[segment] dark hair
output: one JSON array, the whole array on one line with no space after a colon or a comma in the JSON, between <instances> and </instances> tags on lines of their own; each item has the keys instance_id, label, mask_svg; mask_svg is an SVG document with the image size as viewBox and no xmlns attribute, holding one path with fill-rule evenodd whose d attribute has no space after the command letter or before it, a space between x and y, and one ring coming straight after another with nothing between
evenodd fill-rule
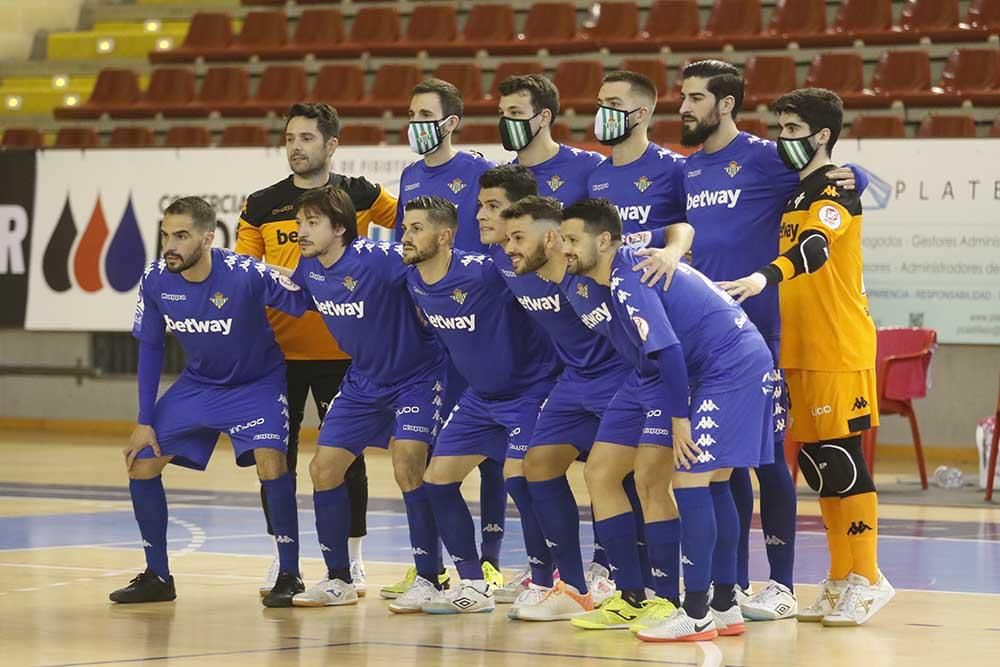
<instances>
[{"instance_id":1,"label":"dark hair","mask_svg":"<svg viewBox=\"0 0 1000 667\"><path fill-rule=\"evenodd\" d=\"M412 92L411 96L426 93L433 93L437 95L440 101L444 117L448 117L453 115L461 118L463 115L464 108L461 94L457 87L446 81L435 78L428 78L415 86Z\"/></svg>"},{"instance_id":2,"label":"dark hair","mask_svg":"<svg viewBox=\"0 0 1000 667\"><path fill-rule=\"evenodd\" d=\"M515 202L538 193L535 177L528 169L520 165L512 164L507 164L491 168L482 173L479 180L480 189L491 188L503 188L509 201Z\"/></svg>"},{"instance_id":3,"label":"dark hair","mask_svg":"<svg viewBox=\"0 0 1000 667\"><path fill-rule=\"evenodd\" d=\"M654 84L648 77L640 73L626 70L617 70L606 74L603 79L603 83L625 82L629 84L633 92L637 91L641 94L649 99L651 104L655 106L658 97L658 93Z\"/></svg>"},{"instance_id":4,"label":"dark hair","mask_svg":"<svg viewBox=\"0 0 1000 667\"><path fill-rule=\"evenodd\" d=\"M606 199L583 199L564 209L562 213L562 220L567 220L573 218L578 218L584 221L586 230L593 235L598 235L604 232L608 232L613 240L622 240L622 224L617 207Z\"/></svg>"},{"instance_id":5,"label":"dark hair","mask_svg":"<svg viewBox=\"0 0 1000 667\"><path fill-rule=\"evenodd\" d=\"M551 80L542 74L512 75L502 81L498 87L498 92L502 97L524 91L529 93L532 108L535 114L544 109L549 109L554 119L558 115L560 108L559 92Z\"/></svg>"},{"instance_id":6,"label":"dark hair","mask_svg":"<svg viewBox=\"0 0 1000 667\"><path fill-rule=\"evenodd\" d=\"M196 196L189 196L176 199L164 210L164 215L186 215L190 217L195 228L202 232L214 231L216 224L216 213L213 207L206 200Z\"/></svg>"},{"instance_id":7,"label":"dark hair","mask_svg":"<svg viewBox=\"0 0 1000 667\"><path fill-rule=\"evenodd\" d=\"M424 195L411 200L405 204L404 211L426 211L428 219L437 224L444 225L454 230L458 227L457 207L453 202L436 195Z\"/></svg>"},{"instance_id":8,"label":"dark hair","mask_svg":"<svg viewBox=\"0 0 1000 667\"><path fill-rule=\"evenodd\" d=\"M536 221L550 221L558 223L562 220L562 203L555 198L532 195L521 199L501 211L501 217L506 220L529 216Z\"/></svg>"},{"instance_id":9,"label":"dark hair","mask_svg":"<svg viewBox=\"0 0 1000 667\"><path fill-rule=\"evenodd\" d=\"M341 126L337 111L325 103L308 103L302 102L292 105L286 117L285 132L291 119L297 117L301 117L317 120L317 127L326 142L333 138L339 138Z\"/></svg>"},{"instance_id":10,"label":"dark hair","mask_svg":"<svg viewBox=\"0 0 1000 667\"><path fill-rule=\"evenodd\" d=\"M841 98L832 91L821 88L806 88L793 91L782 96L774 103L772 108L774 113L779 115L786 112L797 114L809 127L810 133L814 133L825 128L830 130L830 138L826 146L828 156L832 156L833 149L839 137L843 124L843 104Z\"/></svg>"},{"instance_id":11,"label":"dark hair","mask_svg":"<svg viewBox=\"0 0 1000 667\"><path fill-rule=\"evenodd\" d=\"M345 231L343 237L344 245L350 244L358 237L356 209L352 200L346 191L333 185L327 185L308 190L299 196L294 203L292 214L296 217L301 210L314 211L328 218L333 227L343 227Z\"/></svg>"},{"instance_id":12,"label":"dark hair","mask_svg":"<svg viewBox=\"0 0 1000 667\"><path fill-rule=\"evenodd\" d=\"M728 96L733 97L734 103L732 117L735 121L741 108L744 95L745 83L742 71L734 65L718 60L704 60L688 64L683 70L682 77L685 80L689 78L702 78L707 79L707 88L718 101Z\"/></svg>"}]
</instances>

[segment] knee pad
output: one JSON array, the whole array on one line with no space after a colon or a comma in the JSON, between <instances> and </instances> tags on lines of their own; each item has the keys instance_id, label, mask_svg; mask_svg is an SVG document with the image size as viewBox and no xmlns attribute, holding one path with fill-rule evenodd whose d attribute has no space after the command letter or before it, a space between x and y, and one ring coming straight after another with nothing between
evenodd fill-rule
<instances>
[{"instance_id":1,"label":"knee pad","mask_svg":"<svg viewBox=\"0 0 1000 667\"><path fill-rule=\"evenodd\" d=\"M875 487L863 457L860 436L851 437L827 441L820 443L821 456L826 465L824 472L824 481L828 491L842 497L858 495L875 491Z\"/></svg>"},{"instance_id":2,"label":"knee pad","mask_svg":"<svg viewBox=\"0 0 1000 667\"><path fill-rule=\"evenodd\" d=\"M799 467L809 487L822 495L829 492L824 483L824 470L827 466L823 460L823 454L818 443L807 443L802 445L799 451L798 456Z\"/></svg>"}]
</instances>

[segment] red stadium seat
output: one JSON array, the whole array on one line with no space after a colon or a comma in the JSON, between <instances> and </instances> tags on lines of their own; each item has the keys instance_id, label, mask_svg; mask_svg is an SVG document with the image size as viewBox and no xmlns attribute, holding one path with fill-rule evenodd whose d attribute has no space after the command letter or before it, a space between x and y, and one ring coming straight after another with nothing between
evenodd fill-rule
<instances>
[{"instance_id":1,"label":"red stadium seat","mask_svg":"<svg viewBox=\"0 0 1000 667\"><path fill-rule=\"evenodd\" d=\"M906 136L904 123L902 118L898 116L874 115L857 115L850 127L847 136L851 138L902 138Z\"/></svg>"},{"instance_id":2,"label":"red stadium seat","mask_svg":"<svg viewBox=\"0 0 1000 667\"><path fill-rule=\"evenodd\" d=\"M458 88L465 103L478 102L483 100L482 72L479 65L475 63L468 63L450 62L439 65L434 71L433 76L453 84Z\"/></svg>"},{"instance_id":3,"label":"red stadium seat","mask_svg":"<svg viewBox=\"0 0 1000 667\"><path fill-rule=\"evenodd\" d=\"M900 101L908 105L933 106L950 103L949 99L932 89L929 53L923 50L906 50L904 51L887 51L882 53L874 72L871 87L873 92L892 101Z\"/></svg>"},{"instance_id":4,"label":"red stadium seat","mask_svg":"<svg viewBox=\"0 0 1000 667\"><path fill-rule=\"evenodd\" d=\"M261 58L266 60L279 59L300 59L311 53L318 58L326 57L326 49L341 44L345 38L343 17L339 9L311 8L303 10L296 25L295 31L290 41L283 46L259 48L257 52Z\"/></svg>"},{"instance_id":5,"label":"red stadium seat","mask_svg":"<svg viewBox=\"0 0 1000 667\"><path fill-rule=\"evenodd\" d=\"M385 131L383 126L375 124L348 124L340 128L339 145L351 146L370 145L375 145L384 144L386 140Z\"/></svg>"},{"instance_id":6,"label":"red stadium seat","mask_svg":"<svg viewBox=\"0 0 1000 667\"><path fill-rule=\"evenodd\" d=\"M376 72L372 87L368 95L359 104L349 106L344 112L348 112L368 114L381 114L387 110L395 115L406 115L409 107L412 90L423 78L419 69L415 64L383 64Z\"/></svg>"},{"instance_id":7,"label":"red stadium seat","mask_svg":"<svg viewBox=\"0 0 1000 667\"><path fill-rule=\"evenodd\" d=\"M207 147L212 145L212 137L210 132L207 127L201 126L176 126L169 129L164 141L164 147L178 148L197 147Z\"/></svg>"},{"instance_id":8,"label":"red stadium seat","mask_svg":"<svg viewBox=\"0 0 1000 667\"><path fill-rule=\"evenodd\" d=\"M738 128L742 131L749 133L761 138L772 138L772 134L766 122L758 118L746 118L739 116L737 122Z\"/></svg>"},{"instance_id":9,"label":"red stadium seat","mask_svg":"<svg viewBox=\"0 0 1000 667\"><path fill-rule=\"evenodd\" d=\"M472 123L467 125L460 125L456 143L462 145L474 146L488 144L500 144L498 125L495 123Z\"/></svg>"},{"instance_id":10,"label":"red stadium seat","mask_svg":"<svg viewBox=\"0 0 1000 667\"><path fill-rule=\"evenodd\" d=\"M314 101L326 103L337 108L338 112L345 113L346 109L352 105L357 106L364 97L364 72L360 65L350 64L324 65L317 74L312 93L310 97Z\"/></svg>"},{"instance_id":11,"label":"red stadium seat","mask_svg":"<svg viewBox=\"0 0 1000 667\"><path fill-rule=\"evenodd\" d=\"M396 7L364 7L359 10L352 22L348 39L338 44L331 44L326 48L314 53L318 57L331 58L342 57L356 57L366 52L395 44L401 38L400 17Z\"/></svg>"},{"instance_id":12,"label":"red stadium seat","mask_svg":"<svg viewBox=\"0 0 1000 667\"><path fill-rule=\"evenodd\" d=\"M893 20L892 0L842 0L832 26L832 33L846 35L853 40L861 40L870 45L908 43L916 43L920 37L914 33L907 33L894 29Z\"/></svg>"},{"instance_id":13,"label":"red stadium seat","mask_svg":"<svg viewBox=\"0 0 1000 667\"><path fill-rule=\"evenodd\" d=\"M901 13L899 29L904 32L916 33L920 36L929 38L934 42L981 41L988 35L986 31L969 26L959 27L959 0L909 0Z\"/></svg>"},{"instance_id":14,"label":"red stadium seat","mask_svg":"<svg viewBox=\"0 0 1000 667\"><path fill-rule=\"evenodd\" d=\"M655 122L651 128L649 137L650 141L658 145L676 145L680 144L682 122L675 117L670 119L662 119Z\"/></svg>"},{"instance_id":15,"label":"red stadium seat","mask_svg":"<svg viewBox=\"0 0 1000 667\"><path fill-rule=\"evenodd\" d=\"M966 25L974 29L986 30L992 34L996 34L1000 28L1000 0L972 0L967 11Z\"/></svg>"},{"instance_id":16,"label":"red stadium seat","mask_svg":"<svg viewBox=\"0 0 1000 667\"><path fill-rule=\"evenodd\" d=\"M100 141L99 137L94 129L89 127L63 127L58 130L54 145L55 148L70 148L74 149L95 148L100 146Z\"/></svg>"},{"instance_id":17,"label":"red stadium seat","mask_svg":"<svg viewBox=\"0 0 1000 667\"><path fill-rule=\"evenodd\" d=\"M993 138L1000 138L1000 114L994 120L990 128L989 136ZM998 424L1000 424L1000 420L998 420Z\"/></svg>"},{"instance_id":18,"label":"red stadium seat","mask_svg":"<svg viewBox=\"0 0 1000 667\"><path fill-rule=\"evenodd\" d=\"M307 94L307 78L304 68L300 65L271 65L264 69L256 95L253 99L230 105L223 105L219 110L224 117L237 117L266 116L269 112L281 113L288 109L291 105L306 98Z\"/></svg>"},{"instance_id":19,"label":"red stadium seat","mask_svg":"<svg viewBox=\"0 0 1000 667\"><path fill-rule=\"evenodd\" d=\"M214 111L220 111L224 108L236 108L247 101L249 85L247 69L243 66L227 67L219 66L208 69L203 80L198 96L191 103L164 107L163 114L167 118L184 117L203 117Z\"/></svg>"},{"instance_id":20,"label":"red stadium seat","mask_svg":"<svg viewBox=\"0 0 1000 667\"><path fill-rule=\"evenodd\" d=\"M101 70L89 99L82 105L78 107L68 107L64 106L54 109L55 119L95 119L111 110L135 104L141 95L138 76L134 71L127 69L118 69L110 68Z\"/></svg>"},{"instance_id":21,"label":"red stadium seat","mask_svg":"<svg viewBox=\"0 0 1000 667\"><path fill-rule=\"evenodd\" d=\"M596 22L592 27L586 28L581 32L581 38L589 40L592 48L601 48L613 44L639 40L639 12L637 4L631 1L623 2L601 2L599 15Z\"/></svg>"},{"instance_id":22,"label":"red stadium seat","mask_svg":"<svg viewBox=\"0 0 1000 667\"><path fill-rule=\"evenodd\" d=\"M597 110L596 97L601 85L604 74L604 67L600 60L583 60L581 61L564 61L557 66L553 76L553 83L561 93L560 103L563 108L586 112ZM571 90L572 96L566 93Z\"/></svg>"},{"instance_id":23,"label":"red stadium seat","mask_svg":"<svg viewBox=\"0 0 1000 667\"><path fill-rule=\"evenodd\" d=\"M477 100L465 100L465 111L467 115L488 114L496 114L499 97L498 86L505 79L515 75L536 74L544 74L544 67L541 63L534 61L514 61L500 64L494 73L489 93Z\"/></svg>"},{"instance_id":24,"label":"red stadium seat","mask_svg":"<svg viewBox=\"0 0 1000 667\"><path fill-rule=\"evenodd\" d=\"M820 87L834 91L841 97L846 108L886 108L891 104L889 99L877 96L866 90L864 86L863 60L860 54L853 52L824 52L814 56L804 83L804 87Z\"/></svg>"},{"instance_id":25,"label":"red stadium seat","mask_svg":"<svg viewBox=\"0 0 1000 667\"><path fill-rule=\"evenodd\" d=\"M472 6L465 23L461 36L453 42L428 45L426 49L433 56L452 56L475 55L479 50L491 51L494 47L513 44L516 40L515 16L513 7L506 4L481 4L477 3Z\"/></svg>"},{"instance_id":26,"label":"red stadium seat","mask_svg":"<svg viewBox=\"0 0 1000 667\"><path fill-rule=\"evenodd\" d=\"M409 19L405 35L394 43L385 43L373 45L370 51L373 55L386 56L411 56L435 46L454 44L458 33L456 11L454 5L431 5L419 4L414 7Z\"/></svg>"},{"instance_id":27,"label":"red stadium seat","mask_svg":"<svg viewBox=\"0 0 1000 667\"><path fill-rule=\"evenodd\" d=\"M201 55L208 61L227 61L246 60L262 51L280 49L287 44L287 17L283 11L248 11L241 31L231 44L221 47L204 49Z\"/></svg>"},{"instance_id":28,"label":"red stadium seat","mask_svg":"<svg viewBox=\"0 0 1000 667\"><path fill-rule=\"evenodd\" d=\"M829 46L849 43L845 38L826 32L826 4L824 0L785 0L776 5L773 11L765 34L779 37L786 41L796 42L802 46Z\"/></svg>"},{"instance_id":29,"label":"red stadium seat","mask_svg":"<svg viewBox=\"0 0 1000 667\"><path fill-rule=\"evenodd\" d=\"M577 31L575 4L568 2L537 2L532 4L525 21L523 33L518 34L514 42L503 44L489 44L489 52L493 54L531 54L545 48L551 53L565 53L585 51L591 48L589 41L579 38Z\"/></svg>"},{"instance_id":30,"label":"red stadium seat","mask_svg":"<svg viewBox=\"0 0 1000 667\"><path fill-rule=\"evenodd\" d=\"M145 127L127 126L113 128L107 147L112 148L129 148L152 147L156 145L155 135L152 129Z\"/></svg>"},{"instance_id":31,"label":"red stadium seat","mask_svg":"<svg viewBox=\"0 0 1000 667\"><path fill-rule=\"evenodd\" d=\"M42 133L34 128L23 128L11 127L4 131L1 146L5 149L39 149L44 147L44 142Z\"/></svg>"},{"instance_id":32,"label":"red stadium seat","mask_svg":"<svg viewBox=\"0 0 1000 667\"><path fill-rule=\"evenodd\" d=\"M954 49L949 56L940 79L940 87L946 95L958 99L954 101L970 100L975 104L990 106L1000 105L1000 53L995 49L963 49Z\"/></svg>"},{"instance_id":33,"label":"red stadium seat","mask_svg":"<svg viewBox=\"0 0 1000 667\"><path fill-rule=\"evenodd\" d=\"M705 48L721 48L722 42L709 40L700 34L700 16L697 0L656 0L649 10L643 30L634 37L613 39L608 38L601 44L613 52L658 52L665 46L678 51Z\"/></svg>"},{"instance_id":34,"label":"red stadium seat","mask_svg":"<svg viewBox=\"0 0 1000 667\"><path fill-rule=\"evenodd\" d=\"M743 108L748 109L761 105L770 105L778 96L797 88L795 60L790 56L749 56L745 62L744 73L746 84Z\"/></svg>"},{"instance_id":35,"label":"red stadium seat","mask_svg":"<svg viewBox=\"0 0 1000 667\"><path fill-rule=\"evenodd\" d=\"M219 145L221 147L269 147L271 144L267 129L260 126L238 125L232 125L225 128Z\"/></svg>"},{"instance_id":36,"label":"red stadium seat","mask_svg":"<svg viewBox=\"0 0 1000 667\"><path fill-rule=\"evenodd\" d=\"M972 138L977 137L975 123L971 116L963 115L940 115L932 114L924 117L918 128L916 136L920 138Z\"/></svg>"},{"instance_id":37,"label":"red stadium seat","mask_svg":"<svg viewBox=\"0 0 1000 667\"><path fill-rule=\"evenodd\" d=\"M181 67L164 67L153 70L148 88L139 100L133 104L115 105L109 109L110 117L115 118L151 118L167 107L183 106L194 101L196 89L195 76L192 70Z\"/></svg>"},{"instance_id":38,"label":"red stadium seat","mask_svg":"<svg viewBox=\"0 0 1000 667\"><path fill-rule=\"evenodd\" d=\"M557 123L552 126L551 135L555 142L565 144L570 144L574 143L573 133L570 127L561 123Z\"/></svg>"},{"instance_id":39,"label":"red stadium seat","mask_svg":"<svg viewBox=\"0 0 1000 667\"><path fill-rule=\"evenodd\" d=\"M657 111L661 113L666 112L676 112L679 108L680 101L678 95L669 85L666 63L655 59L626 59L621 62L619 69L636 72L644 75L650 79L657 91L658 96L657 103Z\"/></svg>"},{"instance_id":40,"label":"red stadium seat","mask_svg":"<svg viewBox=\"0 0 1000 667\"><path fill-rule=\"evenodd\" d=\"M710 13L702 34L709 39L718 39L739 49L754 49L785 48L786 40L779 36L762 34L762 12L760 0L717 0Z\"/></svg>"},{"instance_id":41,"label":"red stadium seat","mask_svg":"<svg viewBox=\"0 0 1000 667\"><path fill-rule=\"evenodd\" d=\"M150 61L154 63L183 62L190 62L194 60L206 51L224 49L232 43L233 37L231 19L228 14L216 12L198 12L193 15L183 43L179 47L164 51L152 51L149 55Z\"/></svg>"}]
</instances>

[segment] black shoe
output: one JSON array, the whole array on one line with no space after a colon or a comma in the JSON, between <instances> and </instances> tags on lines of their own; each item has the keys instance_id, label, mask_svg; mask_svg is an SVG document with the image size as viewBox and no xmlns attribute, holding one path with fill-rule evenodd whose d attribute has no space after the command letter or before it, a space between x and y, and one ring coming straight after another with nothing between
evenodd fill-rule
<instances>
[{"instance_id":1,"label":"black shoe","mask_svg":"<svg viewBox=\"0 0 1000 667\"><path fill-rule=\"evenodd\" d=\"M273 608L293 606L292 601L293 596L304 591L305 587L303 581L298 575L294 575L286 572L283 572L278 575L274 586L271 590L263 599L264 606Z\"/></svg>"},{"instance_id":2,"label":"black shoe","mask_svg":"<svg viewBox=\"0 0 1000 667\"><path fill-rule=\"evenodd\" d=\"M171 601L175 600L176 596L174 581L172 576L165 581L148 569L132 579L127 587L112 592L109 597L112 602L121 603L137 603Z\"/></svg>"}]
</instances>

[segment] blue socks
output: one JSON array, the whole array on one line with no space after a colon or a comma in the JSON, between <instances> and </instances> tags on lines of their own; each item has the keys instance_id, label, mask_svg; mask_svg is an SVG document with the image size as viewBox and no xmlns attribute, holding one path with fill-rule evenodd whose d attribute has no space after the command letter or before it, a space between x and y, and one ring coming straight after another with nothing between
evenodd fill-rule
<instances>
[{"instance_id":1,"label":"blue socks","mask_svg":"<svg viewBox=\"0 0 1000 667\"><path fill-rule=\"evenodd\" d=\"M527 482L536 516L560 573L560 578L583 594L587 592L581 553L579 511L567 477L563 475L549 480L538 482Z\"/></svg>"},{"instance_id":2,"label":"blue socks","mask_svg":"<svg viewBox=\"0 0 1000 667\"><path fill-rule=\"evenodd\" d=\"M739 517L731 491L729 482L713 482L709 486L715 513L717 533L712 560L712 579L717 589L721 586L731 586L735 584L737 571L736 564L736 547L739 537Z\"/></svg>"},{"instance_id":3,"label":"blue socks","mask_svg":"<svg viewBox=\"0 0 1000 667\"><path fill-rule=\"evenodd\" d=\"M684 608L692 618L704 618L708 607L707 592L711 581L713 553L717 535L717 529L714 504L710 490L705 486L695 488L679 488L674 490L676 502L679 510L681 525L682 561L685 583L685 593Z\"/></svg>"},{"instance_id":4,"label":"blue socks","mask_svg":"<svg viewBox=\"0 0 1000 667\"><path fill-rule=\"evenodd\" d=\"M460 578L464 580L483 580L482 567L478 557L475 541L475 526L470 511L460 491L461 482L439 485L425 482L422 486L433 510L435 522L438 528L441 538L453 560Z\"/></svg>"},{"instance_id":5,"label":"blue socks","mask_svg":"<svg viewBox=\"0 0 1000 667\"><path fill-rule=\"evenodd\" d=\"M796 490L784 457L784 441L777 441L775 445L775 461L756 470L761 489L761 520L770 570L771 579L783 584L793 591L793 576L795 549L796 521Z\"/></svg>"},{"instance_id":6,"label":"blue socks","mask_svg":"<svg viewBox=\"0 0 1000 667\"><path fill-rule=\"evenodd\" d=\"M141 534L148 569L152 570L157 576L164 580L170 578L167 554L167 504L161 475L152 479L144 480L129 479L129 487L134 513Z\"/></svg>"},{"instance_id":7,"label":"blue socks","mask_svg":"<svg viewBox=\"0 0 1000 667\"><path fill-rule=\"evenodd\" d=\"M593 550L592 562L602 566L610 571L609 564L606 552L600 543L597 533L597 522L594 516L593 508L591 505L591 522L593 534L594 547Z\"/></svg>"},{"instance_id":8,"label":"blue socks","mask_svg":"<svg viewBox=\"0 0 1000 667\"><path fill-rule=\"evenodd\" d=\"M679 605L680 545L680 519L648 523L644 525L654 586L652 586L657 596L671 601L675 606Z\"/></svg>"},{"instance_id":9,"label":"blue socks","mask_svg":"<svg viewBox=\"0 0 1000 667\"><path fill-rule=\"evenodd\" d=\"M425 487L422 485L413 490L403 494L409 528L409 534L413 557L418 575L437 586L438 575L441 569L441 548L432 508Z\"/></svg>"},{"instance_id":10,"label":"blue socks","mask_svg":"<svg viewBox=\"0 0 1000 667\"><path fill-rule=\"evenodd\" d=\"M749 569L749 537L753 515L754 497L748 468L733 468L729 483L739 517L739 532L737 554L737 576L736 583L744 590L748 589L750 584Z\"/></svg>"},{"instance_id":11,"label":"blue socks","mask_svg":"<svg viewBox=\"0 0 1000 667\"><path fill-rule=\"evenodd\" d=\"M490 562L496 568L500 568L500 553L505 530L505 521L507 502L507 493L503 473L503 465L487 457L479 466L481 478L480 499L482 554L483 559Z\"/></svg>"},{"instance_id":12,"label":"blue socks","mask_svg":"<svg viewBox=\"0 0 1000 667\"><path fill-rule=\"evenodd\" d=\"M350 525L350 500L346 485L342 484L331 490L313 492L318 540L328 571L328 577L351 583L348 544Z\"/></svg>"},{"instance_id":13,"label":"blue socks","mask_svg":"<svg viewBox=\"0 0 1000 667\"><path fill-rule=\"evenodd\" d=\"M515 503L519 512L529 564L532 574L532 583L549 588L553 586L553 559L540 525L536 516L525 476L511 477L506 480L507 491Z\"/></svg>"},{"instance_id":14,"label":"blue socks","mask_svg":"<svg viewBox=\"0 0 1000 667\"><path fill-rule=\"evenodd\" d=\"M267 499L268 513L275 537L279 558L279 571L299 576L299 531L294 479L288 472L275 480L260 480Z\"/></svg>"},{"instance_id":15,"label":"blue socks","mask_svg":"<svg viewBox=\"0 0 1000 667\"><path fill-rule=\"evenodd\" d=\"M627 512L595 523L600 541L607 553L613 578L620 591L641 591L645 588L636 546L636 523L632 513Z\"/></svg>"},{"instance_id":16,"label":"blue socks","mask_svg":"<svg viewBox=\"0 0 1000 667\"><path fill-rule=\"evenodd\" d=\"M645 536L645 523L640 500L637 491L633 472L628 474L623 480L623 487L631 505L636 525L637 547L639 561L645 588L655 589L648 553Z\"/></svg>"}]
</instances>

